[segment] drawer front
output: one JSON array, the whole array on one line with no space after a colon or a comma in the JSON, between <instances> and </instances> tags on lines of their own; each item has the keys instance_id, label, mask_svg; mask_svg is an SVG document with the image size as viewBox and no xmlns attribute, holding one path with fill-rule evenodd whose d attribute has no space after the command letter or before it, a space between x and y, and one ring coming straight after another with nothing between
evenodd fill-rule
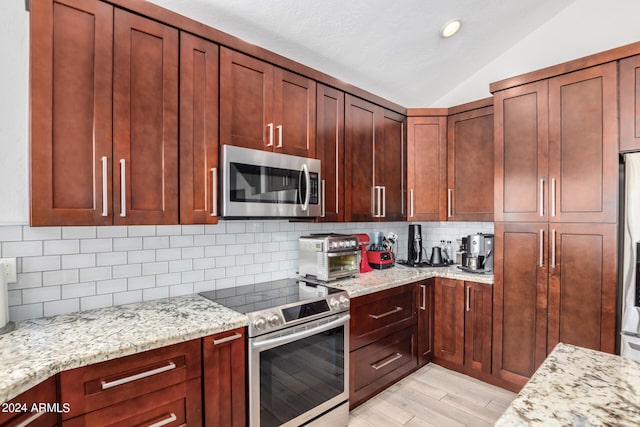
<instances>
[{"instance_id":1,"label":"drawer front","mask_svg":"<svg viewBox=\"0 0 640 427\"><path fill-rule=\"evenodd\" d=\"M56 394L56 377L52 377L38 385L30 389L0 406L0 426L4 426L11 427L15 426L48 427L56 426L58 419L58 413L64 409L62 405L57 403Z\"/></svg>"},{"instance_id":2,"label":"drawer front","mask_svg":"<svg viewBox=\"0 0 640 427\"><path fill-rule=\"evenodd\" d=\"M69 403L71 411L63 415L63 419L68 419L158 390L201 376L201 340L194 340L166 347L62 372L60 376L60 401Z\"/></svg>"},{"instance_id":3,"label":"drawer front","mask_svg":"<svg viewBox=\"0 0 640 427\"><path fill-rule=\"evenodd\" d=\"M400 328L415 324L415 300L412 286L404 286L394 289L352 299L351 311L352 319L350 323L350 330L352 342L352 349L362 346L379 338L380 334L386 335L389 328L395 325ZM367 336L370 339L362 339Z\"/></svg>"},{"instance_id":4,"label":"drawer front","mask_svg":"<svg viewBox=\"0 0 640 427\"><path fill-rule=\"evenodd\" d=\"M167 427L188 426L202 426L201 399L201 380L197 378L184 383L182 383L104 408L62 422L62 427L98 427L103 426L118 427L141 426L163 426Z\"/></svg>"}]
</instances>

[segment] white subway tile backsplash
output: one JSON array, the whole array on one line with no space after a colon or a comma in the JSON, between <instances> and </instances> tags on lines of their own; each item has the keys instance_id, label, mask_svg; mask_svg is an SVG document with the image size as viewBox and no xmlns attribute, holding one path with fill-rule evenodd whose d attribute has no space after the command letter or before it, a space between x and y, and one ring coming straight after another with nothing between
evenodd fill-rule
<instances>
[{"instance_id":1,"label":"white subway tile backsplash","mask_svg":"<svg viewBox=\"0 0 640 427\"><path fill-rule=\"evenodd\" d=\"M44 271L59 270L61 267L61 256L44 256L42 257L26 257L22 258L22 266L21 271L25 273L31 272Z\"/></svg>"},{"instance_id":2,"label":"white subway tile backsplash","mask_svg":"<svg viewBox=\"0 0 640 427\"><path fill-rule=\"evenodd\" d=\"M109 226L98 226L97 229L97 238L126 238L128 235L128 231L127 227Z\"/></svg>"},{"instance_id":3,"label":"white subway tile backsplash","mask_svg":"<svg viewBox=\"0 0 640 427\"><path fill-rule=\"evenodd\" d=\"M127 252L106 252L102 253L96 253L97 266L108 266L126 264L127 262ZM140 262L138 261L130 261L133 262ZM64 264L64 258L63 261Z\"/></svg>"},{"instance_id":4,"label":"white subway tile backsplash","mask_svg":"<svg viewBox=\"0 0 640 427\"><path fill-rule=\"evenodd\" d=\"M133 251L126 252L128 255L128 263L140 263L155 262L156 260L161 261L157 255L161 250L137 250ZM173 259L172 257L168 259Z\"/></svg>"},{"instance_id":5,"label":"white subway tile backsplash","mask_svg":"<svg viewBox=\"0 0 640 427\"><path fill-rule=\"evenodd\" d=\"M61 293L60 286L47 286L49 287L35 288L31 288L22 290L22 294L23 304L27 304L40 303L46 301L53 301L61 299Z\"/></svg>"},{"instance_id":6,"label":"white subway tile backsplash","mask_svg":"<svg viewBox=\"0 0 640 427\"><path fill-rule=\"evenodd\" d=\"M128 226L128 237L137 237L156 236L156 226L144 225L139 226Z\"/></svg>"},{"instance_id":7,"label":"white subway tile backsplash","mask_svg":"<svg viewBox=\"0 0 640 427\"><path fill-rule=\"evenodd\" d=\"M24 239L22 237L23 227L21 226L2 226L0 229L0 242L20 241Z\"/></svg>"},{"instance_id":8,"label":"white subway tile backsplash","mask_svg":"<svg viewBox=\"0 0 640 427\"><path fill-rule=\"evenodd\" d=\"M143 301L149 301L163 298L167 298L170 296L168 287L154 287L156 288L143 289Z\"/></svg>"},{"instance_id":9,"label":"white subway tile backsplash","mask_svg":"<svg viewBox=\"0 0 640 427\"><path fill-rule=\"evenodd\" d=\"M69 270L62 270L43 272L43 286L45 287L54 285L58 285L74 283L79 283L79 270L75 269Z\"/></svg>"},{"instance_id":10,"label":"white subway tile backsplash","mask_svg":"<svg viewBox=\"0 0 640 427\"><path fill-rule=\"evenodd\" d=\"M230 222L226 223L226 233L229 234L233 234L244 233L246 229L245 222L241 221L237 221L239 222Z\"/></svg>"},{"instance_id":11,"label":"white subway tile backsplash","mask_svg":"<svg viewBox=\"0 0 640 427\"><path fill-rule=\"evenodd\" d=\"M156 261L165 261L176 260L181 259L181 248L173 248L169 249L160 249L155 251Z\"/></svg>"},{"instance_id":12,"label":"white subway tile backsplash","mask_svg":"<svg viewBox=\"0 0 640 427\"><path fill-rule=\"evenodd\" d=\"M108 280L112 278L112 268L108 266L104 267L88 268L80 269L80 281L83 282L97 281Z\"/></svg>"},{"instance_id":13,"label":"white subway tile backsplash","mask_svg":"<svg viewBox=\"0 0 640 427\"><path fill-rule=\"evenodd\" d=\"M165 236L178 235L182 234L182 227L179 225L158 225L160 226L156 226L156 235L159 236Z\"/></svg>"},{"instance_id":14,"label":"white subway tile backsplash","mask_svg":"<svg viewBox=\"0 0 640 427\"><path fill-rule=\"evenodd\" d=\"M6 258L26 257L33 256L39 256L43 255L43 241L23 241L21 242L6 242L2 243L2 256Z\"/></svg>"},{"instance_id":15,"label":"white subway tile backsplash","mask_svg":"<svg viewBox=\"0 0 640 427\"><path fill-rule=\"evenodd\" d=\"M193 294L194 292L194 284L188 283L184 283L186 284L182 284L169 287L169 295L170 297L174 297ZM198 282L201 283L203 282Z\"/></svg>"},{"instance_id":16,"label":"white subway tile backsplash","mask_svg":"<svg viewBox=\"0 0 640 427\"><path fill-rule=\"evenodd\" d=\"M79 253L79 240L72 239L74 240L51 240L43 242L43 255L54 255L71 254L75 254Z\"/></svg>"},{"instance_id":17,"label":"white subway tile backsplash","mask_svg":"<svg viewBox=\"0 0 640 427\"><path fill-rule=\"evenodd\" d=\"M152 288L156 286L156 279L154 275L151 276L133 277L128 278L127 281L128 282L127 287L128 290L134 290Z\"/></svg>"},{"instance_id":18,"label":"white subway tile backsplash","mask_svg":"<svg viewBox=\"0 0 640 427\"><path fill-rule=\"evenodd\" d=\"M226 231L225 222L220 222L217 224L209 224L205 225L205 234L222 234L226 233Z\"/></svg>"},{"instance_id":19,"label":"white subway tile backsplash","mask_svg":"<svg viewBox=\"0 0 640 427\"><path fill-rule=\"evenodd\" d=\"M112 267L112 277L115 279L120 278L124 278L140 276L142 275L142 271L141 264L128 264L126 265L120 265Z\"/></svg>"},{"instance_id":20,"label":"white subway tile backsplash","mask_svg":"<svg viewBox=\"0 0 640 427\"><path fill-rule=\"evenodd\" d=\"M95 254L74 254L72 255L64 255L61 257L62 263L62 269L83 268L96 267L96 258ZM125 264L126 262L126 255L125 257ZM97 255L103 255L102 253Z\"/></svg>"},{"instance_id":21,"label":"white subway tile backsplash","mask_svg":"<svg viewBox=\"0 0 640 427\"><path fill-rule=\"evenodd\" d=\"M116 279L101 281L97 282L96 286L97 294L112 294L120 292L123 292L127 290L127 278L122 278L120 279Z\"/></svg>"},{"instance_id":22,"label":"white subway tile backsplash","mask_svg":"<svg viewBox=\"0 0 640 427\"><path fill-rule=\"evenodd\" d=\"M78 298L83 297L96 295L96 282L85 282L76 284L64 285L61 286L61 295L62 299Z\"/></svg>"},{"instance_id":23,"label":"white subway tile backsplash","mask_svg":"<svg viewBox=\"0 0 640 427\"><path fill-rule=\"evenodd\" d=\"M15 284L8 284L9 289L20 289L41 287L43 283L42 282L42 272L35 272L33 273L21 273L17 274L17 280Z\"/></svg>"},{"instance_id":24,"label":"white subway tile backsplash","mask_svg":"<svg viewBox=\"0 0 640 427\"><path fill-rule=\"evenodd\" d=\"M134 290L136 291L131 291L116 293L113 294L113 301L114 305L121 305L135 303L142 302L142 290Z\"/></svg>"},{"instance_id":25,"label":"white subway tile backsplash","mask_svg":"<svg viewBox=\"0 0 640 427\"><path fill-rule=\"evenodd\" d=\"M225 250L225 246L209 246L205 247L205 257L215 257L224 256L226 252Z\"/></svg>"},{"instance_id":26,"label":"white subway tile backsplash","mask_svg":"<svg viewBox=\"0 0 640 427\"><path fill-rule=\"evenodd\" d=\"M195 246L193 247L185 247L181 249L181 258L184 259L203 258L204 256L204 247L201 247Z\"/></svg>"},{"instance_id":27,"label":"white subway tile backsplash","mask_svg":"<svg viewBox=\"0 0 640 427\"><path fill-rule=\"evenodd\" d=\"M192 270L192 260L188 259L187 260L183 260L169 261L169 272L173 273L176 272L181 272L188 271Z\"/></svg>"},{"instance_id":28,"label":"white subway tile backsplash","mask_svg":"<svg viewBox=\"0 0 640 427\"><path fill-rule=\"evenodd\" d=\"M86 227L62 227L62 239L96 239L96 233L97 227L88 226Z\"/></svg>"},{"instance_id":29,"label":"white subway tile backsplash","mask_svg":"<svg viewBox=\"0 0 640 427\"><path fill-rule=\"evenodd\" d=\"M14 306L21 305L22 303L22 292L19 290L9 290L8 293L8 302L9 306Z\"/></svg>"},{"instance_id":30,"label":"white subway tile backsplash","mask_svg":"<svg viewBox=\"0 0 640 427\"><path fill-rule=\"evenodd\" d=\"M213 268L205 270L205 280L212 280L223 279L225 276L225 268Z\"/></svg>"},{"instance_id":31,"label":"white subway tile backsplash","mask_svg":"<svg viewBox=\"0 0 640 427\"><path fill-rule=\"evenodd\" d=\"M212 280L210 281L206 280L201 282L197 282L193 284L193 292L196 293L204 292L214 290L216 289L215 283L216 282Z\"/></svg>"},{"instance_id":32,"label":"white subway tile backsplash","mask_svg":"<svg viewBox=\"0 0 640 427\"><path fill-rule=\"evenodd\" d=\"M83 253L108 252L111 252L113 249L113 239L90 239L86 240L80 240L80 251Z\"/></svg>"},{"instance_id":33,"label":"white subway tile backsplash","mask_svg":"<svg viewBox=\"0 0 640 427\"><path fill-rule=\"evenodd\" d=\"M113 304L113 296L110 294L106 294L104 295L100 295L84 297L80 298L80 310L83 311L112 306Z\"/></svg>"},{"instance_id":34,"label":"white subway tile backsplash","mask_svg":"<svg viewBox=\"0 0 640 427\"><path fill-rule=\"evenodd\" d=\"M45 317L72 312L76 312L80 310L80 306L79 299L76 298L72 299L65 299L56 301L44 302L44 315Z\"/></svg>"},{"instance_id":35,"label":"white subway tile backsplash","mask_svg":"<svg viewBox=\"0 0 640 427\"><path fill-rule=\"evenodd\" d=\"M205 275L204 270L194 270L190 271L186 271L181 273L181 282L184 283L190 283L202 281L205 279Z\"/></svg>"},{"instance_id":36,"label":"white subway tile backsplash","mask_svg":"<svg viewBox=\"0 0 640 427\"><path fill-rule=\"evenodd\" d=\"M222 256L220 257L215 257L215 268L235 266L235 256Z\"/></svg>"},{"instance_id":37,"label":"white subway tile backsplash","mask_svg":"<svg viewBox=\"0 0 640 427\"><path fill-rule=\"evenodd\" d=\"M185 236L170 236L170 246L171 248L184 247L189 247L193 246L194 239L194 235L187 235Z\"/></svg>"},{"instance_id":38,"label":"white subway tile backsplash","mask_svg":"<svg viewBox=\"0 0 640 427\"><path fill-rule=\"evenodd\" d=\"M22 240L28 241L31 240L57 240L61 239L61 227L36 227L22 226ZM0 241L3 241L2 236L0 233Z\"/></svg>"},{"instance_id":39,"label":"white subway tile backsplash","mask_svg":"<svg viewBox=\"0 0 640 427\"><path fill-rule=\"evenodd\" d=\"M113 239L113 251L124 251L143 250L143 241L141 237L130 237L128 238L117 238Z\"/></svg>"},{"instance_id":40,"label":"white subway tile backsplash","mask_svg":"<svg viewBox=\"0 0 640 427\"><path fill-rule=\"evenodd\" d=\"M10 319L14 321L20 321L30 319L43 317L43 303L25 304L23 299L22 305L16 306L10 306L9 311Z\"/></svg>"},{"instance_id":41,"label":"white subway tile backsplash","mask_svg":"<svg viewBox=\"0 0 640 427\"><path fill-rule=\"evenodd\" d=\"M236 244L236 235L234 234L219 234L217 235L216 236L216 245L227 245Z\"/></svg>"},{"instance_id":42,"label":"white subway tile backsplash","mask_svg":"<svg viewBox=\"0 0 640 427\"><path fill-rule=\"evenodd\" d=\"M182 228L182 235L199 235L204 234L204 225L183 225Z\"/></svg>"},{"instance_id":43,"label":"white subway tile backsplash","mask_svg":"<svg viewBox=\"0 0 640 427\"><path fill-rule=\"evenodd\" d=\"M214 258L199 258L197 259L193 259L193 269L196 270L206 269L210 269L215 267L215 262Z\"/></svg>"},{"instance_id":44,"label":"white subway tile backsplash","mask_svg":"<svg viewBox=\"0 0 640 427\"><path fill-rule=\"evenodd\" d=\"M169 268L169 264L167 261L161 262L146 263L142 264L142 274L143 276L159 274L164 274L168 273Z\"/></svg>"},{"instance_id":45,"label":"white subway tile backsplash","mask_svg":"<svg viewBox=\"0 0 640 427\"><path fill-rule=\"evenodd\" d=\"M178 272L176 273L161 274L156 276L156 286L164 286L177 285L181 283L181 273Z\"/></svg>"},{"instance_id":46,"label":"white subway tile backsplash","mask_svg":"<svg viewBox=\"0 0 640 427\"><path fill-rule=\"evenodd\" d=\"M195 235L194 238L194 246L211 246L216 244L216 239L215 235L207 235L203 234L201 235Z\"/></svg>"},{"instance_id":47,"label":"white subway tile backsplash","mask_svg":"<svg viewBox=\"0 0 640 427\"><path fill-rule=\"evenodd\" d=\"M143 249L147 250L154 249L164 249L169 248L169 236L162 236L158 237L143 237Z\"/></svg>"},{"instance_id":48,"label":"white subway tile backsplash","mask_svg":"<svg viewBox=\"0 0 640 427\"><path fill-rule=\"evenodd\" d=\"M232 245L227 245L225 249L226 255L229 256L240 255L244 255L245 251L245 246L240 244L236 244Z\"/></svg>"}]
</instances>

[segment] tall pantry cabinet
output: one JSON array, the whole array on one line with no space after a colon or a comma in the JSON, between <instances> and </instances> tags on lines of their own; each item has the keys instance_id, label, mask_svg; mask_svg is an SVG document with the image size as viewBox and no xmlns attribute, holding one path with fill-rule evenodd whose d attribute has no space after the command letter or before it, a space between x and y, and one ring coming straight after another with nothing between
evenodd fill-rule
<instances>
[{"instance_id":1,"label":"tall pantry cabinet","mask_svg":"<svg viewBox=\"0 0 640 427\"><path fill-rule=\"evenodd\" d=\"M613 353L615 349L616 266L618 153L617 142L617 65L612 62L522 84L523 78L511 88L509 80L493 84L495 116L495 269L493 347L493 374L513 384L523 385L559 341Z\"/></svg>"}]
</instances>

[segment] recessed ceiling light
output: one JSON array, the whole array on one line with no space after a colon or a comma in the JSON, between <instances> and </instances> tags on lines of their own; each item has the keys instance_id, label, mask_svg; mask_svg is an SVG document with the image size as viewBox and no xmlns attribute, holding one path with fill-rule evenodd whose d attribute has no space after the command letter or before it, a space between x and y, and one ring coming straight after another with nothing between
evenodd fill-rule
<instances>
[{"instance_id":1,"label":"recessed ceiling light","mask_svg":"<svg viewBox=\"0 0 640 427\"><path fill-rule=\"evenodd\" d=\"M442 28L440 33L443 38L447 38L452 36L460 29L461 25L461 20L457 19L455 19L446 23Z\"/></svg>"}]
</instances>

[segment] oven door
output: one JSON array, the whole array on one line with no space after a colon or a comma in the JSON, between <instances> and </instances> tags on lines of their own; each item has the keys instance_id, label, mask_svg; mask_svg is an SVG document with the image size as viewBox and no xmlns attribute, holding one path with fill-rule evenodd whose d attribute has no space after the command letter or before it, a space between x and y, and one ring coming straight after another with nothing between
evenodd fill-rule
<instances>
[{"instance_id":1,"label":"oven door","mask_svg":"<svg viewBox=\"0 0 640 427\"><path fill-rule=\"evenodd\" d=\"M262 336L249 339L249 418L251 427L298 426L348 401L349 351L349 313L342 313ZM348 423L348 412L346 418L344 425Z\"/></svg>"},{"instance_id":2,"label":"oven door","mask_svg":"<svg viewBox=\"0 0 640 427\"><path fill-rule=\"evenodd\" d=\"M359 272L359 262L360 250L354 250L352 251L332 252L326 253L327 278L330 280L351 276Z\"/></svg>"}]
</instances>

